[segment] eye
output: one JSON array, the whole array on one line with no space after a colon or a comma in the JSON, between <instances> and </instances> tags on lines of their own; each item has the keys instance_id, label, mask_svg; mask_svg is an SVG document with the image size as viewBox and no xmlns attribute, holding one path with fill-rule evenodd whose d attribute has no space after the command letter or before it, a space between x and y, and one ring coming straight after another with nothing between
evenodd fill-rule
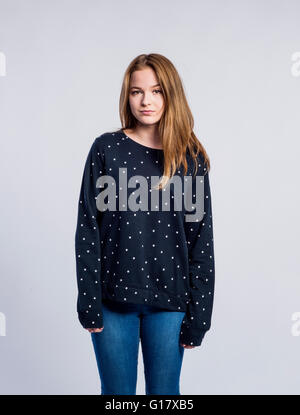
<instances>
[{"instance_id":1,"label":"eye","mask_svg":"<svg viewBox=\"0 0 300 415\"><path fill-rule=\"evenodd\" d=\"M137 91L133 91L132 90L131 95L136 95L138 93L142 91L135 90ZM154 90L153 91L153 92L158 93L162 93L162 90L158 89Z\"/></svg>"}]
</instances>

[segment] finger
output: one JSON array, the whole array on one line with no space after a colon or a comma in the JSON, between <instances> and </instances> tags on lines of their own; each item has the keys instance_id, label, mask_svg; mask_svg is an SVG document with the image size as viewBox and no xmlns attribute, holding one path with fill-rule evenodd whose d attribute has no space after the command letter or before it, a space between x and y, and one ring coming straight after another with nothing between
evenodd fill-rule
<instances>
[{"instance_id":1,"label":"finger","mask_svg":"<svg viewBox=\"0 0 300 415\"><path fill-rule=\"evenodd\" d=\"M90 333L95 332L100 332L104 329L104 325L102 328L95 328L97 329L93 328L87 328L87 329Z\"/></svg>"}]
</instances>

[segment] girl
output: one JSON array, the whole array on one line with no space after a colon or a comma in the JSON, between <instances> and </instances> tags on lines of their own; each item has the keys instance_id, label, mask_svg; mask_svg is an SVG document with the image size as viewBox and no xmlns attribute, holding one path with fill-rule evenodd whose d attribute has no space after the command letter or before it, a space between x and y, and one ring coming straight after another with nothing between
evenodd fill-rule
<instances>
[{"instance_id":1,"label":"girl","mask_svg":"<svg viewBox=\"0 0 300 415\"><path fill-rule=\"evenodd\" d=\"M210 162L205 150L193 132L193 118L186 99L180 78L173 64L164 56L155 53L138 55L129 65L123 79L119 109L122 128L102 134L94 140L85 163L78 205L78 217L75 240L77 280L78 290L77 310L80 324L91 333L101 384L101 394L136 394L138 353L140 338L143 354L146 394L165 394L180 395L179 381L184 351L200 345L211 324L215 279L212 210L209 176Z\"/></svg>"}]
</instances>

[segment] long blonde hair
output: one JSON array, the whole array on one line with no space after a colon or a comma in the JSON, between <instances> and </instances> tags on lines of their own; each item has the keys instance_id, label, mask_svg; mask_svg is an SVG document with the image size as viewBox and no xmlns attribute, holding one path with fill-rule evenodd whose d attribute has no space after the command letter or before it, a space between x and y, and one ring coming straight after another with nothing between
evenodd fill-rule
<instances>
[{"instance_id":1,"label":"long blonde hair","mask_svg":"<svg viewBox=\"0 0 300 415\"><path fill-rule=\"evenodd\" d=\"M119 113L122 126L122 130L127 129L135 129L137 122L130 109L129 102L129 91L131 74L135 71L144 69L148 67L152 68L155 72L163 92L165 109L158 125L159 136L161 137L164 157L164 168L162 180L158 184L158 188L162 189L182 164L184 168L184 175L186 175L188 168L186 158L187 149L194 162L196 168L194 171L195 176L198 168L197 156L200 152L203 156L207 171L211 170L209 158L203 146L197 138L193 131L194 125L194 120L185 95L184 90L179 74L171 61L161 54L153 53L139 55L131 61L124 74L119 103Z\"/></svg>"}]
</instances>

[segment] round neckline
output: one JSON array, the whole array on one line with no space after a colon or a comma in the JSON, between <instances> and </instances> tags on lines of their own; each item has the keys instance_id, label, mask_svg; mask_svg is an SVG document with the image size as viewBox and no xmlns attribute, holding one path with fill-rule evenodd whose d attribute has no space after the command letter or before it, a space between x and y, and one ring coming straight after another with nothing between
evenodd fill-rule
<instances>
[{"instance_id":1,"label":"round neckline","mask_svg":"<svg viewBox=\"0 0 300 415\"><path fill-rule=\"evenodd\" d=\"M155 148L151 147L141 144L134 140L130 137L121 129L119 131L121 134L122 135L127 138L132 142L136 144L136 145L141 147L142 148L149 150L159 151L163 152L163 149Z\"/></svg>"}]
</instances>

